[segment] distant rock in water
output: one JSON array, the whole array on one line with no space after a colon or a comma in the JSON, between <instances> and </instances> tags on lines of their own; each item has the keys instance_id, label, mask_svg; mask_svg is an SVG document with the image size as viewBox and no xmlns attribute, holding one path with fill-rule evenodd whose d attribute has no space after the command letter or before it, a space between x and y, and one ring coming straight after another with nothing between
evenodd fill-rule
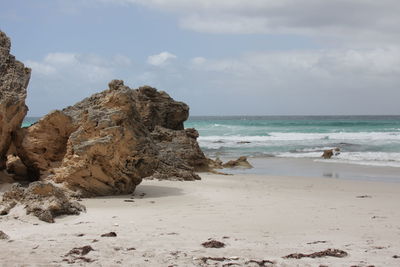
<instances>
[{"instance_id":1,"label":"distant rock in water","mask_svg":"<svg viewBox=\"0 0 400 267\"><path fill-rule=\"evenodd\" d=\"M329 159L333 156L336 156L340 154L340 150L339 148L336 148L332 149L324 150L322 157L325 159Z\"/></svg>"},{"instance_id":2,"label":"distant rock in water","mask_svg":"<svg viewBox=\"0 0 400 267\"><path fill-rule=\"evenodd\" d=\"M16 60L14 56L10 54L11 42L4 32L0 31L0 171L6 169L7 153L13 146L15 141L13 137L15 134L21 127L22 122L28 110L27 106L25 104L27 93L26 89L30 78L31 70L27 68L20 62Z\"/></svg>"}]
</instances>

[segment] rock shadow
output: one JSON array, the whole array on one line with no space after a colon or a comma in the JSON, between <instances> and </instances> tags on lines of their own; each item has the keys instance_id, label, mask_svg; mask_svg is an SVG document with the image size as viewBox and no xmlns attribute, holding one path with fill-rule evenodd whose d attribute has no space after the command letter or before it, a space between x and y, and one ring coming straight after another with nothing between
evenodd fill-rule
<instances>
[{"instance_id":1,"label":"rock shadow","mask_svg":"<svg viewBox=\"0 0 400 267\"><path fill-rule=\"evenodd\" d=\"M144 198L142 199L151 198L159 198L172 196L176 196L183 195L183 190L179 188L175 187L168 186L148 185L138 185L134 193L135 198Z\"/></svg>"}]
</instances>

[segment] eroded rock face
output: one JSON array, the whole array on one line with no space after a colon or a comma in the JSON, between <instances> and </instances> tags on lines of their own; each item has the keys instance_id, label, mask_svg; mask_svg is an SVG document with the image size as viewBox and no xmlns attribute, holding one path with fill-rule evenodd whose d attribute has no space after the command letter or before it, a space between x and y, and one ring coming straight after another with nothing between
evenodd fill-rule
<instances>
[{"instance_id":1,"label":"eroded rock face","mask_svg":"<svg viewBox=\"0 0 400 267\"><path fill-rule=\"evenodd\" d=\"M78 215L80 212L85 210L85 207L76 201L71 196L72 192L67 191L65 188L60 187L48 182L42 182L38 181L30 184L29 187L25 188L17 184L13 185L11 189L3 194L3 198L0 204L0 215L6 215L17 205L24 205L28 215L31 214L46 222L53 223L55 217L62 215Z\"/></svg>"},{"instance_id":2,"label":"eroded rock face","mask_svg":"<svg viewBox=\"0 0 400 267\"><path fill-rule=\"evenodd\" d=\"M0 31L0 170L5 169L6 167L7 153L13 141L13 137L21 127L21 124L28 110L25 101L27 93L26 90L30 77L31 70L25 67L22 63L16 60L14 56L10 54L11 43L9 38L4 33Z\"/></svg>"},{"instance_id":3,"label":"eroded rock face","mask_svg":"<svg viewBox=\"0 0 400 267\"><path fill-rule=\"evenodd\" d=\"M184 130L184 121L186 121L189 115L189 107L185 103L176 101L169 96L166 92L158 90L149 86L143 86L134 91L135 104L143 123L145 124L149 131L153 131L157 125L168 129L177 130Z\"/></svg>"},{"instance_id":4,"label":"eroded rock face","mask_svg":"<svg viewBox=\"0 0 400 267\"><path fill-rule=\"evenodd\" d=\"M109 84L110 89L94 95L64 110L51 113L26 130L23 136L20 149L23 161L31 168L35 168L40 174L40 179L50 179L58 183L63 183L69 188L80 192L86 196L131 193L144 177L151 175L158 165L157 151L148 131L141 121L134 104L132 90L123 85L122 81L113 81Z\"/></svg>"},{"instance_id":5,"label":"eroded rock face","mask_svg":"<svg viewBox=\"0 0 400 267\"><path fill-rule=\"evenodd\" d=\"M201 178L194 171L208 171L209 168L207 159L201 150L197 142L198 133L195 129L175 130L171 130L157 125L151 134L158 147L160 164L152 178L163 179L192 180L197 180Z\"/></svg>"},{"instance_id":6,"label":"eroded rock face","mask_svg":"<svg viewBox=\"0 0 400 267\"><path fill-rule=\"evenodd\" d=\"M144 177L151 177L161 179L195 180L200 178L194 171L208 171L208 161L199 147L197 142L198 132L193 129L180 130L188 114L188 108L186 104L174 100L167 94L150 87L143 87L133 90L126 86L119 80L113 80L109 85L109 89L85 99L78 103L61 111L55 111L47 115L30 127L19 132L19 145L16 149L18 154L27 167L29 173L41 180L49 179L67 185L70 189L79 191L85 196L131 193Z\"/></svg>"}]
</instances>

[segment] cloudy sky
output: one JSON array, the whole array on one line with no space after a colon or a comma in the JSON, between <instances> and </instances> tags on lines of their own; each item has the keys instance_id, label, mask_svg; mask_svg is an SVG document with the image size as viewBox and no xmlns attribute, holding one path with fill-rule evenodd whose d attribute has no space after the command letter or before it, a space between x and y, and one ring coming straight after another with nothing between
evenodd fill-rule
<instances>
[{"instance_id":1,"label":"cloudy sky","mask_svg":"<svg viewBox=\"0 0 400 267\"><path fill-rule=\"evenodd\" d=\"M41 116L54 109L60 109L96 92L107 88L107 83L114 78L123 79L127 85L133 88L146 84L168 92L173 98L189 103L192 115L324 115L361 114L400 114L400 0L183 0L2 0L0 11L0 28L12 38L12 53L33 70L28 95L29 116Z\"/></svg>"}]
</instances>

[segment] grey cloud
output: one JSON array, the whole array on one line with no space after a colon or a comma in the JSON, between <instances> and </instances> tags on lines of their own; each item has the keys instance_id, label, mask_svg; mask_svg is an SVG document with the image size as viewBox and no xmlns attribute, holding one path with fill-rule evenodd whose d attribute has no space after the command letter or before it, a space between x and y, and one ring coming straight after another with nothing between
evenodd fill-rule
<instances>
[{"instance_id":1,"label":"grey cloud","mask_svg":"<svg viewBox=\"0 0 400 267\"><path fill-rule=\"evenodd\" d=\"M331 0L327 1L315 0L282 0L278 1L272 0L221 0L217 1L205 0L194 0L190 1L178 0L100 0L106 2L139 4L175 13L180 19L180 25L184 28L196 31L212 33L250 34L254 33L300 34L318 38L331 38L344 44L353 43L369 47L379 43L400 41L400 35L398 28L400 21L398 14L400 7L400 2L396 0Z\"/></svg>"}]
</instances>

